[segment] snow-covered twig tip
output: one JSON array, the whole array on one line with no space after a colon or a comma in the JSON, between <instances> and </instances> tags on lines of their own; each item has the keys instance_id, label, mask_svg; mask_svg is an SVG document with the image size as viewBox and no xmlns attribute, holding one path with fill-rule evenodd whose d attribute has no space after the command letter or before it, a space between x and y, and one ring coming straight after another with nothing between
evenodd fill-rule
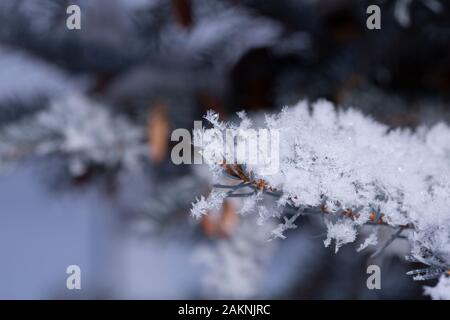
<instances>
[{"instance_id":1,"label":"snow-covered twig tip","mask_svg":"<svg viewBox=\"0 0 450 320\"><path fill-rule=\"evenodd\" d=\"M393 130L353 109L337 110L331 102L319 101L311 105L304 101L273 116L266 116L265 126L270 130L278 130L280 134L279 159L279 170L273 174L265 174L259 167L249 163L210 163L211 168L216 174L219 169L234 180L226 179L225 184L235 185L237 180L244 183L246 188L277 196L282 215L318 213L324 217L328 230L326 247L335 239L336 251L344 244L355 241L360 227L364 225L389 226L397 230L389 241L377 251L377 255L393 241L401 236L402 230L409 230L407 236L411 246L411 255L435 269L450 270L450 128L447 124L439 123L430 128L420 127L415 130L401 129ZM241 125L218 123L216 114L208 113L207 118L216 130L237 129L242 125L248 128L251 122L241 113ZM212 140L198 146L207 154L220 154L220 143ZM376 237L372 237L367 245L376 244ZM280 211L276 210L271 215L278 218ZM255 198L255 208L261 199ZM290 228L282 228L277 231L283 231Z\"/></svg>"}]
</instances>

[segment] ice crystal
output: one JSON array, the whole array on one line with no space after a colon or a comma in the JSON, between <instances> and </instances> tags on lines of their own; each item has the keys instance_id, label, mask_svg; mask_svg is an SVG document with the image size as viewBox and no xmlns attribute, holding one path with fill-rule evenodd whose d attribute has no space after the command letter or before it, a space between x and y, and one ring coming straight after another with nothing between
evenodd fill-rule
<instances>
[{"instance_id":1,"label":"ice crystal","mask_svg":"<svg viewBox=\"0 0 450 320\"><path fill-rule=\"evenodd\" d=\"M303 101L291 108L284 108L279 114L266 116L266 127L270 130L277 130L280 134L279 159L279 171L269 175L258 166L243 162L239 164L240 173L231 173L233 178L246 181L255 191L263 189L265 193L277 197L277 205L286 208L285 214L297 218L297 214L318 213L323 215L327 229L327 237L323 244L328 247L334 239L336 253L342 245L355 241L360 226L367 224L378 226L389 226L395 228L389 239L375 254L378 254L398 237L408 237L413 258L441 271L449 269L450 260L450 127L442 122L431 127L422 126L415 129L392 129L353 109L337 109L332 103L322 100L312 104ZM214 155L219 156L211 166L215 172L220 167L230 174L234 167L226 164L219 165L223 141L217 138L224 129L251 128L252 124L243 113L239 114L242 124L215 123L218 117L210 112L206 118L213 123L213 128L202 131L209 137L207 143L200 146L204 155ZM293 227L293 221L285 215L285 223L274 230L274 235L283 238L283 232ZM359 250L378 242L375 232L360 246ZM260 216L259 222L267 221L269 212L258 209ZM279 211L272 211L269 215L279 217ZM410 231L406 234L401 233L406 229Z\"/></svg>"},{"instance_id":2,"label":"ice crystal","mask_svg":"<svg viewBox=\"0 0 450 320\"><path fill-rule=\"evenodd\" d=\"M207 198L202 195L192 206L191 211L191 215L197 219L204 215L208 214L209 211L219 209L226 195L222 192L218 191L214 191L209 194Z\"/></svg>"},{"instance_id":3,"label":"ice crystal","mask_svg":"<svg viewBox=\"0 0 450 320\"><path fill-rule=\"evenodd\" d=\"M363 250L369 246L372 246L377 245L378 241L378 237L376 232L374 232L370 234L365 240L358 248L357 250L358 252Z\"/></svg>"},{"instance_id":4,"label":"ice crystal","mask_svg":"<svg viewBox=\"0 0 450 320\"><path fill-rule=\"evenodd\" d=\"M325 247L328 247L333 239L335 240L335 252L337 253L340 247L344 244L353 242L356 238L356 231L352 222L348 220L341 220L333 224L333 223L328 221L326 222L327 230L327 237L324 241Z\"/></svg>"}]
</instances>

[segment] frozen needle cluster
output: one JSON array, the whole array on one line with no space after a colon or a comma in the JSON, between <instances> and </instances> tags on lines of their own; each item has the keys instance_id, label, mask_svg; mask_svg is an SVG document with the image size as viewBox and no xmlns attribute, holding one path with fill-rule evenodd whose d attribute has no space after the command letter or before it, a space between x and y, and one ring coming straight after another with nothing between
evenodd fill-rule
<instances>
[{"instance_id":1,"label":"frozen needle cluster","mask_svg":"<svg viewBox=\"0 0 450 320\"><path fill-rule=\"evenodd\" d=\"M377 254L398 237L407 237L411 246L411 255L407 258L426 264L426 268L410 272L418 281L438 277L450 269L450 127L442 122L430 128L420 127L414 130L390 128L352 109L338 110L326 100L310 104L302 101L292 108L284 108L279 114L265 117L265 128L278 131L280 136L279 149L279 170L272 174L265 174L261 167L253 164L217 162L217 157L222 151L222 137L217 133L231 128L237 130L251 128L251 121L241 114L241 125L220 122L217 115L209 113L206 118L213 124L213 129L203 129L203 142L196 142L204 157L214 156L206 160L216 176L221 171L229 178L223 178L212 192L220 194L225 189L228 197L253 197L255 212L261 212L258 202L263 198L254 196L261 192L277 198L277 207L269 212L272 217L284 217L289 224L285 229L282 223L275 233L282 237L282 231L295 227L292 220L285 217L295 217L302 214L318 214L324 217L328 233L324 242L327 247L334 242L336 251L343 245L357 240L359 227L371 224L374 228L389 227L393 229L392 236L389 242L381 245ZM373 234L361 248L377 244L377 237ZM201 199L202 212L207 212L207 199ZM195 203L192 212L199 211ZM217 200L217 195L208 197ZM268 212L263 210L266 220Z\"/></svg>"},{"instance_id":2,"label":"frozen needle cluster","mask_svg":"<svg viewBox=\"0 0 450 320\"><path fill-rule=\"evenodd\" d=\"M52 102L48 108L0 129L0 166L9 164L15 160L34 155L39 156L57 154L67 157L71 174L75 176L82 175L90 165L96 165L110 167L122 166L127 167L135 165L141 157L145 155L147 150L144 140L144 130L134 125L124 117L115 116L104 106L80 95L71 95Z\"/></svg>"}]
</instances>

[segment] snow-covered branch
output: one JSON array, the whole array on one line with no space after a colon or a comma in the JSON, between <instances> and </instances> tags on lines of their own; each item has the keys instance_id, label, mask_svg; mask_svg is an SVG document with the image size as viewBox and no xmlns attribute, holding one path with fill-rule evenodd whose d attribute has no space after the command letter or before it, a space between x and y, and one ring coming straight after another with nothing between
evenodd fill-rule
<instances>
[{"instance_id":1,"label":"snow-covered branch","mask_svg":"<svg viewBox=\"0 0 450 320\"><path fill-rule=\"evenodd\" d=\"M219 180L213 195L193 205L192 213L208 212L208 199L215 199L211 205L217 206L217 194L223 194L226 185L235 186L227 192L225 196L251 197L255 209L264 219L285 217L285 222L274 231L279 237L283 237L282 231L296 227L293 221L299 214L320 214L325 221L328 233L324 243L327 247L334 241L336 253L342 245L356 241L361 226L371 225L375 228L392 227L392 237L377 250L377 255L395 239L407 237L411 247L410 259L426 264L426 268L411 272L417 281L438 277L450 270L450 128L447 124L439 123L430 128L420 127L414 130L390 128L352 109L338 110L328 101L319 101L311 105L304 101L291 108L284 108L280 114L265 117L265 128L280 132L279 155L279 171L267 175L264 166L248 163L228 163L219 157L227 147L223 147L223 137L216 133L229 129L238 130L251 128L251 123L244 115L240 125L219 122L216 114L209 113L206 118L213 124L213 129L202 129L203 140L197 139L196 144L216 177L219 172L225 173ZM271 211L261 210L258 205L262 197L253 196L261 192L276 199L277 207ZM360 249L377 243L377 235L372 235Z\"/></svg>"},{"instance_id":2,"label":"snow-covered branch","mask_svg":"<svg viewBox=\"0 0 450 320\"><path fill-rule=\"evenodd\" d=\"M90 165L98 165L111 168L119 166L128 167L135 165L147 152L147 147L144 141L144 130L134 125L124 117L114 115L103 106L80 95L74 95L53 101L48 108L24 119L0 129L0 168L12 162L32 155L39 156L59 154L67 157L71 174L75 176L82 175Z\"/></svg>"}]
</instances>

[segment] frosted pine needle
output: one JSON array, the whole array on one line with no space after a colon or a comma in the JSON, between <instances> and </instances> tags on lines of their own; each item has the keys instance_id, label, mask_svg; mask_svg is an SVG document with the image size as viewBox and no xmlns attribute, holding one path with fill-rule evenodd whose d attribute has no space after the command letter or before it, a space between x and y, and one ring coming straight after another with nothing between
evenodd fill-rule
<instances>
[{"instance_id":1,"label":"frosted pine needle","mask_svg":"<svg viewBox=\"0 0 450 320\"><path fill-rule=\"evenodd\" d=\"M260 190L277 198L277 204L284 209L284 215L318 213L324 217L328 232L324 245L329 246L334 239L336 243L336 251L344 244L355 241L360 226L367 225L393 227L397 230L410 230L406 235L411 245L412 256L421 261L425 261L431 266L446 268L450 263L450 127L442 122L430 128L420 127L414 130L402 129L391 129L353 109L336 110L334 105L326 101L319 101L310 105L304 101L291 108L285 108L277 115L266 116L265 127L270 130L278 130L280 134L279 169L275 174L265 174L261 167L247 163L217 165L217 159L206 159L215 175L220 169L232 178L245 181L251 195ZM209 129L203 129L209 139L206 144L199 145L204 155L220 155L223 141L217 139L217 131L232 128L236 129L249 128L252 124L243 113L239 114L241 124L217 123L217 116L210 112L207 117L215 130L215 135L208 134ZM371 236L361 248L376 243L376 236ZM278 218L281 212L274 210L271 217Z\"/></svg>"}]
</instances>

